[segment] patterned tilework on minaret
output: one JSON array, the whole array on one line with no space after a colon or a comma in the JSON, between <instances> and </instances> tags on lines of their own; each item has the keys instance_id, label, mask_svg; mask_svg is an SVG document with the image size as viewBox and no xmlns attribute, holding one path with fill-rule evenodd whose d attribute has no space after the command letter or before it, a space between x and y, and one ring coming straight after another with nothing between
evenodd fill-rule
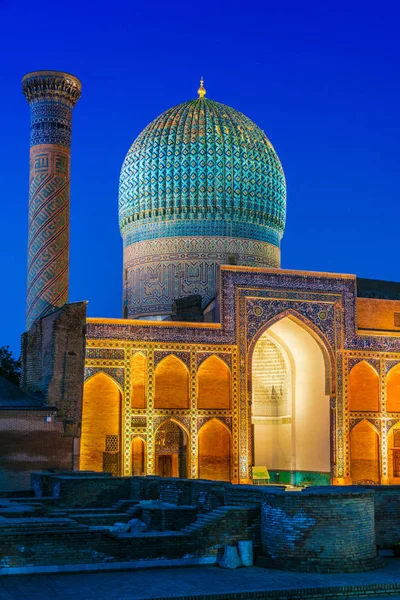
<instances>
[{"instance_id":1,"label":"patterned tilework on minaret","mask_svg":"<svg viewBox=\"0 0 400 600\"><path fill-rule=\"evenodd\" d=\"M66 73L51 71L40 71L27 74L23 79L22 88L31 110L29 215L28 234L28 269L26 323L27 330L37 320L54 309L60 307L68 301L69 242L70 166L70 155L72 110L81 93L81 83L77 78Z\"/></svg>"}]
</instances>

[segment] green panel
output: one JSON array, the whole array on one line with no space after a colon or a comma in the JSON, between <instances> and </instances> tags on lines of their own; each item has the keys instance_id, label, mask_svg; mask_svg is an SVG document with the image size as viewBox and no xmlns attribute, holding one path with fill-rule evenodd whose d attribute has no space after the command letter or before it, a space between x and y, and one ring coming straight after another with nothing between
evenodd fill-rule
<instances>
[{"instance_id":1,"label":"green panel","mask_svg":"<svg viewBox=\"0 0 400 600\"><path fill-rule=\"evenodd\" d=\"M303 471L299 471L275 470L269 469L270 479L271 484L279 483L284 484L317 486L326 485L330 485L330 473L325 472ZM278 472L279 476L277 477Z\"/></svg>"}]
</instances>

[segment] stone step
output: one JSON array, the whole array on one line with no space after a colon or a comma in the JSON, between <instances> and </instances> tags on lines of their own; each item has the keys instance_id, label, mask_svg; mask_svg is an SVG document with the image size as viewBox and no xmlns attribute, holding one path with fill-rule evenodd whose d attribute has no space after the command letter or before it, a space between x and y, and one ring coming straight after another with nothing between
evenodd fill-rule
<instances>
[{"instance_id":1,"label":"stone step","mask_svg":"<svg viewBox=\"0 0 400 600\"><path fill-rule=\"evenodd\" d=\"M118 522L127 522L132 518L126 513L105 513L87 514L76 514L72 517L76 522L88 525L104 525L111 526Z\"/></svg>"},{"instance_id":2,"label":"stone step","mask_svg":"<svg viewBox=\"0 0 400 600\"><path fill-rule=\"evenodd\" d=\"M117 510L113 507L102 507L100 508L66 508L54 509L51 513L57 513L58 511L62 512L66 512L71 515L78 514L100 514L109 513L107 514L122 512Z\"/></svg>"},{"instance_id":3,"label":"stone step","mask_svg":"<svg viewBox=\"0 0 400 600\"><path fill-rule=\"evenodd\" d=\"M129 499L123 499L125 500L120 500L113 505L112 508L118 510L119 512L122 508L124 509L129 507L138 506L138 504L139 504L137 500Z\"/></svg>"},{"instance_id":4,"label":"stone step","mask_svg":"<svg viewBox=\"0 0 400 600\"><path fill-rule=\"evenodd\" d=\"M0 535L8 535L14 533L19 533L23 532L23 534L36 532L42 532L45 536L46 532L80 530L84 529L87 530L87 526L79 523L71 519L65 518L31 518L27 519L19 518L11 518L4 522L0 522Z\"/></svg>"}]
</instances>

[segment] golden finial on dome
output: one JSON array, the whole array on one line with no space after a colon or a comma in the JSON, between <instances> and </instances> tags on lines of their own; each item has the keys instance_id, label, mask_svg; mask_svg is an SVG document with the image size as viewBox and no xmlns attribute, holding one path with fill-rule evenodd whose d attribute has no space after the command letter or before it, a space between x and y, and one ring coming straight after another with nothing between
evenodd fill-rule
<instances>
[{"instance_id":1,"label":"golden finial on dome","mask_svg":"<svg viewBox=\"0 0 400 600\"><path fill-rule=\"evenodd\" d=\"M204 87L204 82L203 77L201 77L200 82L200 86L198 90L198 94L199 98L203 98L204 97L206 93L206 89Z\"/></svg>"}]
</instances>

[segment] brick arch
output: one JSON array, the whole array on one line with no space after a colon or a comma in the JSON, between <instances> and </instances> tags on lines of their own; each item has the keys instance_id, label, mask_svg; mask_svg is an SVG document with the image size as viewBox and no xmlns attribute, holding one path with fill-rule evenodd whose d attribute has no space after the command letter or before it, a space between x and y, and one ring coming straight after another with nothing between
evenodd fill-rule
<instances>
[{"instance_id":1,"label":"brick arch","mask_svg":"<svg viewBox=\"0 0 400 600\"><path fill-rule=\"evenodd\" d=\"M386 382L386 406L387 412L400 412L400 363L391 368L387 375Z\"/></svg>"},{"instance_id":2,"label":"brick arch","mask_svg":"<svg viewBox=\"0 0 400 600\"><path fill-rule=\"evenodd\" d=\"M335 357L331 346L328 340L321 330L316 327L309 319L297 311L292 309L288 309L281 312L270 319L258 330L249 343L248 352L248 364L251 366L253 358L253 354L255 346L259 338L275 323L287 317L307 331L314 339L320 347L325 363L326 385L326 394L330 395L335 393Z\"/></svg>"},{"instance_id":3,"label":"brick arch","mask_svg":"<svg viewBox=\"0 0 400 600\"><path fill-rule=\"evenodd\" d=\"M147 357L141 352L136 352L131 359L131 408L146 408L147 379L146 375L147 371Z\"/></svg>"},{"instance_id":4,"label":"brick arch","mask_svg":"<svg viewBox=\"0 0 400 600\"><path fill-rule=\"evenodd\" d=\"M154 376L155 382L155 389L154 408L188 408L189 404L189 372L185 364L175 355L171 354L160 361L156 367Z\"/></svg>"},{"instance_id":5,"label":"brick arch","mask_svg":"<svg viewBox=\"0 0 400 600\"><path fill-rule=\"evenodd\" d=\"M363 359L355 365L351 370L349 374L348 387L348 399L350 411L379 411L379 377L373 366Z\"/></svg>"},{"instance_id":6,"label":"brick arch","mask_svg":"<svg viewBox=\"0 0 400 600\"><path fill-rule=\"evenodd\" d=\"M131 454L132 476L140 476L146 474L146 452L147 448L146 441L143 437L139 435L135 435L132 440L131 447Z\"/></svg>"},{"instance_id":7,"label":"brick arch","mask_svg":"<svg viewBox=\"0 0 400 600\"><path fill-rule=\"evenodd\" d=\"M198 470L199 478L216 480L231 481L231 434L227 426L217 418L210 418L201 428L198 433Z\"/></svg>"},{"instance_id":8,"label":"brick arch","mask_svg":"<svg viewBox=\"0 0 400 600\"><path fill-rule=\"evenodd\" d=\"M106 435L120 436L121 424L121 404L122 396L120 387L116 381L104 372L100 371L91 376L84 384L81 439L80 446L80 470L86 470L103 471L103 457L106 450Z\"/></svg>"},{"instance_id":9,"label":"brick arch","mask_svg":"<svg viewBox=\"0 0 400 600\"><path fill-rule=\"evenodd\" d=\"M353 483L370 482L379 483L380 479L379 464L379 435L375 427L367 420L363 419L353 428L350 434L350 457L351 476Z\"/></svg>"},{"instance_id":10,"label":"brick arch","mask_svg":"<svg viewBox=\"0 0 400 600\"><path fill-rule=\"evenodd\" d=\"M226 362L221 359L217 355L213 354L202 362L197 372L197 385L198 383L197 404L198 408L203 409L226 409L230 408L231 402L231 372Z\"/></svg>"}]
</instances>

